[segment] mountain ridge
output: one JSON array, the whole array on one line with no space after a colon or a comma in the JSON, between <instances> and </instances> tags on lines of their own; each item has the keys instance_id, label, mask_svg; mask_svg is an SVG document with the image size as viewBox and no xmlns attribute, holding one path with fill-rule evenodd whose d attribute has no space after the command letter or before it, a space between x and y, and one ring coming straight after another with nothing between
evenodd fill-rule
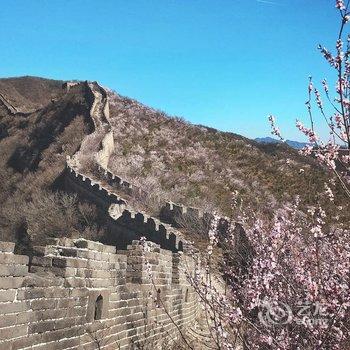
<instances>
[{"instance_id":1,"label":"mountain ridge","mask_svg":"<svg viewBox=\"0 0 350 350\"><path fill-rule=\"evenodd\" d=\"M254 139L256 142L266 144L271 144L284 143L293 148L299 150L305 147L306 146L311 145L310 143L297 141L286 139L288 140L282 141L274 138L267 136L269 137L259 137Z\"/></svg>"},{"instance_id":2,"label":"mountain ridge","mask_svg":"<svg viewBox=\"0 0 350 350\"><path fill-rule=\"evenodd\" d=\"M300 156L296 151L283 144L261 144L234 133L222 132L212 128L187 123L181 118L169 117L165 113L146 106L132 99L120 95L108 89L109 121L113 136L114 146L107 166L112 172L135 186L145 190L150 196L133 197L136 204L153 215L159 215L159 200L165 202L169 201L211 212L215 211L228 216L232 214L231 202L233 192L245 207L255 211L263 210L270 214L284 202L292 200L297 194L305 204L311 204L311 199L326 179L325 173L313 159ZM0 103L1 146L0 150L2 170L0 176L2 180L0 191L3 207L0 212L0 222L4 235L23 235L29 227L31 231L38 230L35 221L35 203L53 200L58 206L67 205L60 198L51 196L51 192L65 168L66 156L74 154L93 129L90 111L93 98L83 83L68 88L66 82L24 77L11 80L0 80L0 90L10 101L15 95L18 108L36 103L38 108L27 115L12 114ZM99 230L104 230L104 223L95 207L89 209L97 220L89 222L84 212L80 217L81 203L68 210L74 210L79 219L67 224L71 231L83 234L88 229L98 235ZM92 174L97 171L89 160L89 151L84 151L86 172ZM101 128L101 134L91 138L90 145L99 144L106 134ZM55 223L57 232L52 234L63 234L62 223ZM12 210L15 204L23 214L19 216ZM305 172L301 176L299 168L304 168ZM44 226L44 233L49 230Z\"/></svg>"}]
</instances>

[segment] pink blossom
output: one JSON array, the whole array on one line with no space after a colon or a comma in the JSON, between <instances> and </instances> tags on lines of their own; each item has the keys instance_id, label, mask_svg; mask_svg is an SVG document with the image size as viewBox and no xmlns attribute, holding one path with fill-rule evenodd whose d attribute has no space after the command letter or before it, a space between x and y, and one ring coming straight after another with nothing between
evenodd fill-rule
<instances>
[{"instance_id":1,"label":"pink blossom","mask_svg":"<svg viewBox=\"0 0 350 350\"><path fill-rule=\"evenodd\" d=\"M343 0L336 0L336 8L338 8L340 10L345 10L346 8Z\"/></svg>"},{"instance_id":2,"label":"pink blossom","mask_svg":"<svg viewBox=\"0 0 350 350\"><path fill-rule=\"evenodd\" d=\"M269 115L268 119L270 123L271 129L271 134L276 135L280 140L284 142L284 140L278 127L276 126L275 121L275 117L271 115Z\"/></svg>"}]
</instances>

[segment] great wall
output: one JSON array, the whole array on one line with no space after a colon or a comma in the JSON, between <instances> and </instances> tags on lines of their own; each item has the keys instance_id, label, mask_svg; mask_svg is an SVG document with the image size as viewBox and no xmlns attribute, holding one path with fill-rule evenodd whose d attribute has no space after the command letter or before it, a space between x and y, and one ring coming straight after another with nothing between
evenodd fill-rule
<instances>
[{"instance_id":1,"label":"great wall","mask_svg":"<svg viewBox=\"0 0 350 350\"><path fill-rule=\"evenodd\" d=\"M197 316L199 307L195 292L187 281L186 274L193 273L197 262L192 245L184 239L177 226L176 218L190 216L200 219L213 217L199 209L187 207L169 202L164 204L160 220L141 211L134 210L125 198L143 190L114 174L108 168L109 159L114 149L113 133L109 124L109 106L107 92L96 83L81 82L77 83L68 83L64 86L68 91L78 84L86 84L93 98L90 114L96 129L84 139L78 152L68 157L64 174L65 189L78 194L81 198L92 202L106 212L107 221L113 228L113 236L107 245L82 239L52 239L35 248L35 254L32 258L14 254L14 243L0 242L0 350L33 349L161 349L179 336L181 330L189 328ZM85 153L92 154L99 176L88 175L82 170L81 159ZM93 150L88 149L96 137L99 143ZM141 237L146 237L148 245L146 250ZM226 222L226 217L220 220Z\"/></svg>"},{"instance_id":2,"label":"great wall","mask_svg":"<svg viewBox=\"0 0 350 350\"><path fill-rule=\"evenodd\" d=\"M184 329L195 320L198 309L197 299L193 290L187 283L185 272L193 270L194 260L182 253L174 253L162 249L154 243L149 243L150 248L147 252L138 241L133 241L125 251L116 251L116 247L85 240L76 240L62 239L44 247L38 247L38 256L33 257L28 271L29 257L13 254L14 244L0 242L0 326L0 349L44 349L130 349L137 348L137 344L146 349L160 349L172 340L176 339L177 327ZM151 275L147 272L151 269Z\"/></svg>"}]
</instances>

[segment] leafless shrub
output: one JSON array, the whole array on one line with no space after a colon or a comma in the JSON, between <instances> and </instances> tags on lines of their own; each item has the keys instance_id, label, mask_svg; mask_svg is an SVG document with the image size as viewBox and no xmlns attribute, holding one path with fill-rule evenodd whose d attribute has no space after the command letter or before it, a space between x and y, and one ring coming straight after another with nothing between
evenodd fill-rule
<instances>
[{"instance_id":1,"label":"leafless shrub","mask_svg":"<svg viewBox=\"0 0 350 350\"><path fill-rule=\"evenodd\" d=\"M187 232L192 235L196 235L207 236L208 232L210 228L211 217L208 215L204 215L201 217L192 213L185 213L187 214L182 214L176 215L174 219L178 227L182 228Z\"/></svg>"},{"instance_id":2,"label":"leafless shrub","mask_svg":"<svg viewBox=\"0 0 350 350\"><path fill-rule=\"evenodd\" d=\"M55 237L68 236L71 234L70 230L75 230L78 225L78 217L76 207L77 201L76 196L74 196L62 193L53 193L38 191L33 196L31 201L24 204L22 208L26 223L28 233L33 240L44 237Z\"/></svg>"},{"instance_id":3,"label":"leafless shrub","mask_svg":"<svg viewBox=\"0 0 350 350\"><path fill-rule=\"evenodd\" d=\"M163 202L162 203L161 198L154 193L147 193L141 190L137 190L133 192L132 196L129 201L129 203L133 208L138 209L142 211L147 211L148 214L154 216L158 216Z\"/></svg>"}]
</instances>

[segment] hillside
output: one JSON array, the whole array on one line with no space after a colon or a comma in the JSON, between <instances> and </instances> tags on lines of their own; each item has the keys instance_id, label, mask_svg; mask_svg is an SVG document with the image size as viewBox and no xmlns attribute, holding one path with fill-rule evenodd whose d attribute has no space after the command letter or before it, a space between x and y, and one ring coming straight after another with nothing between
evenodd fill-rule
<instances>
[{"instance_id":1,"label":"hillside","mask_svg":"<svg viewBox=\"0 0 350 350\"><path fill-rule=\"evenodd\" d=\"M300 196L305 203L311 203L325 179L324 171L318 167L314 161L301 156L294 150L284 144L262 144L233 133L222 132L200 125L192 125L180 118L170 117L164 113L147 107L131 99L123 97L110 91L110 111L115 140L115 153L112 157L109 166L115 173L119 174L141 187L166 199L210 210L216 210L229 216L230 212L232 192L237 192L245 206L250 206L254 209L263 208L270 210L280 205L282 201L288 201L296 195ZM300 174L301 168L306 170Z\"/></svg>"},{"instance_id":2,"label":"hillside","mask_svg":"<svg viewBox=\"0 0 350 350\"><path fill-rule=\"evenodd\" d=\"M324 171L317 166L313 160L302 157L294 150L282 144L261 144L238 135L188 123L180 118L172 117L108 90L109 117L107 130L103 121L93 120L90 110L101 108L93 101L106 92L97 85L82 83L67 88L63 82L31 77L22 78L0 79L0 153L1 169L0 198L2 205L0 212L1 239L19 241L22 248L28 244L27 240L35 241L47 236L79 236L100 238L109 234L104 218L98 205L85 203L74 195L63 193L62 178L66 164L66 157L75 154L79 150L79 160L83 160L82 169L96 178L100 175L91 163L91 156L107 132L112 132L114 139L114 147L106 165L114 173L145 192L147 196L128 198L130 203L157 217L161 207L167 200L201 208L208 212L216 211L230 216L232 192L236 192L243 206L268 214L298 194L305 204L312 204L318 191L326 179ZM100 129L96 129L99 122L103 123Z\"/></svg>"},{"instance_id":3,"label":"hillside","mask_svg":"<svg viewBox=\"0 0 350 350\"><path fill-rule=\"evenodd\" d=\"M53 228L53 224L43 223L44 227L38 224L39 219L45 215L50 216L68 224L64 209L67 203L59 204L62 199L52 193L54 183L65 167L65 157L79 148L85 134L91 132L92 124L88 118L89 114L89 97L81 86L67 93L62 87L62 82L29 77L0 80L0 127L2 131L0 145L0 160L1 164L0 179L0 199L2 204L0 214L1 238L17 241L24 237L28 230L42 230L44 235L53 230L52 235L58 234ZM7 108L8 100L14 108Z\"/></svg>"}]
</instances>

